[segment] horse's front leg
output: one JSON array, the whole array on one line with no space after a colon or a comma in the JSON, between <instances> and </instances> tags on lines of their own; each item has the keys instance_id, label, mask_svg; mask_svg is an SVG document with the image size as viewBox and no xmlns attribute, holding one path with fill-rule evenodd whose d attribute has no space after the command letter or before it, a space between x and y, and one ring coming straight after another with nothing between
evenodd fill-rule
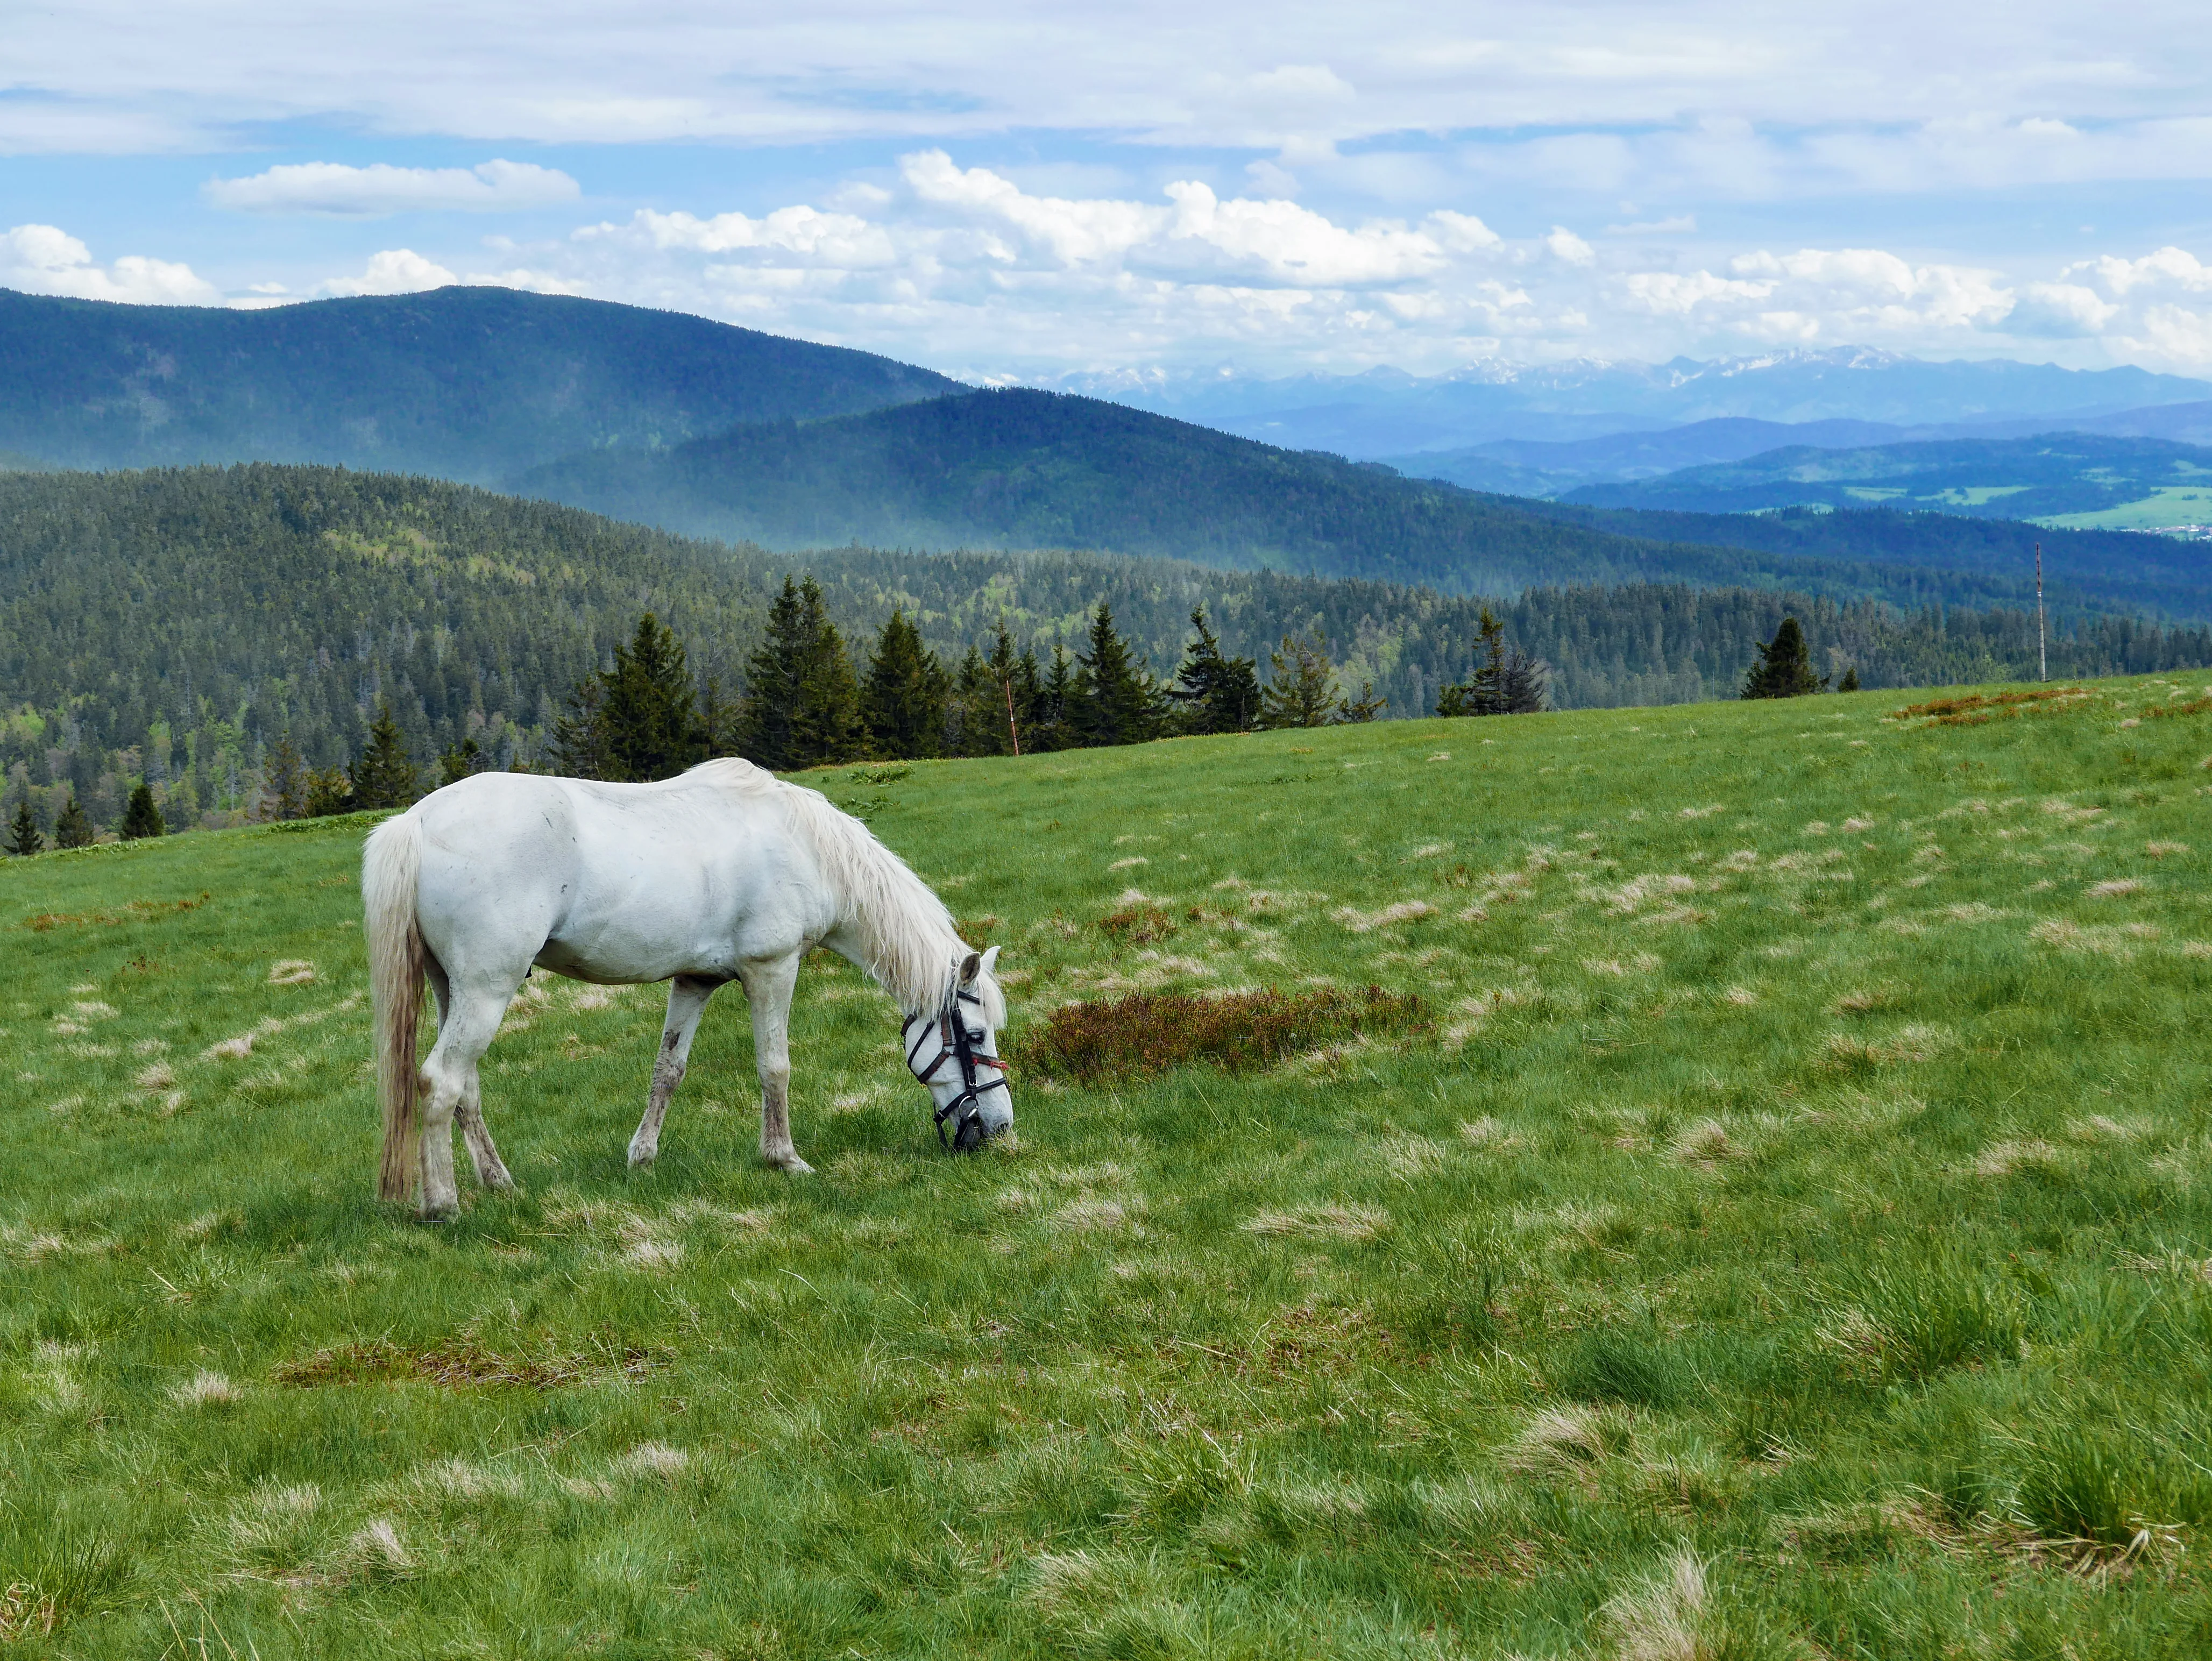
<instances>
[{"instance_id":1,"label":"horse's front leg","mask_svg":"<svg viewBox=\"0 0 2212 1661\"><path fill-rule=\"evenodd\" d=\"M629 1161L632 1167L652 1163L656 1157L660 1129L672 1094L686 1072L689 1050L705 1006L719 983L681 975L672 981L666 1020L653 1074L647 1111L629 1148Z\"/></svg>"},{"instance_id":2,"label":"horse's front leg","mask_svg":"<svg viewBox=\"0 0 2212 1661\"><path fill-rule=\"evenodd\" d=\"M790 1136L788 1112L789 1061L788 1052L788 1021L800 955L795 953L785 959L749 968L742 977L751 1010L757 1070L763 1090L762 1156L769 1164L794 1173L808 1173L813 1168L798 1155Z\"/></svg>"}]
</instances>

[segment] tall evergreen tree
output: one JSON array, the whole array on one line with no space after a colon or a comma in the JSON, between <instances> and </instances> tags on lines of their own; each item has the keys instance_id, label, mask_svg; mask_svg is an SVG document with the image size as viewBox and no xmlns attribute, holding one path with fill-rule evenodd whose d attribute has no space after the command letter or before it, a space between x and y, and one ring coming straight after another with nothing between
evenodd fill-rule
<instances>
[{"instance_id":1,"label":"tall evergreen tree","mask_svg":"<svg viewBox=\"0 0 2212 1661\"><path fill-rule=\"evenodd\" d=\"M1466 682L1444 687L1439 693L1437 712L1439 717L1484 716L1504 712L1503 686L1505 665L1503 626L1486 603L1479 614L1476 658L1472 671Z\"/></svg>"},{"instance_id":2,"label":"tall evergreen tree","mask_svg":"<svg viewBox=\"0 0 2212 1661\"><path fill-rule=\"evenodd\" d=\"M95 840L94 827L73 791L56 821L54 832L56 846L60 849L74 849L90 846Z\"/></svg>"},{"instance_id":3,"label":"tall evergreen tree","mask_svg":"<svg viewBox=\"0 0 2212 1661\"><path fill-rule=\"evenodd\" d=\"M799 585L802 652L793 724L794 764L801 767L854 760L865 748L859 682L841 633L828 618L823 592L811 574Z\"/></svg>"},{"instance_id":4,"label":"tall evergreen tree","mask_svg":"<svg viewBox=\"0 0 2212 1661\"><path fill-rule=\"evenodd\" d=\"M1002 613L995 628L993 647L986 665L998 706L992 717L1000 737L994 738L995 747L981 754L1021 754L1021 730L1026 720L1019 683L1024 659L1017 657L1012 636ZM1033 656L1027 658L1032 681L1036 671Z\"/></svg>"},{"instance_id":5,"label":"tall evergreen tree","mask_svg":"<svg viewBox=\"0 0 2212 1661\"><path fill-rule=\"evenodd\" d=\"M1088 651L1078 653L1073 705L1066 718L1079 745L1106 746L1139 743L1158 736L1160 726L1159 695L1151 676L1115 627L1109 607L1103 599L1096 608L1089 631Z\"/></svg>"},{"instance_id":6,"label":"tall evergreen tree","mask_svg":"<svg viewBox=\"0 0 2212 1661\"><path fill-rule=\"evenodd\" d=\"M304 817L330 816L350 811L355 805L350 781L345 771L337 766L313 771L307 775Z\"/></svg>"},{"instance_id":7,"label":"tall evergreen tree","mask_svg":"<svg viewBox=\"0 0 2212 1661\"><path fill-rule=\"evenodd\" d=\"M700 743L706 759L736 755L738 722L742 713L740 703L725 693L719 676L710 674L705 680L700 694L699 719Z\"/></svg>"},{"instance_id":8,"label":"tall evergreen tree","mask_svg":"<svg viewBox=\"0 0 2212 1661\"><path fill-rule=\"evenodd\" d=\"M736 753L760 765L780 772L798 765L794 724L811 641L806 633L805 610L796 581L787 574L778 597L771 603L763 641L748 658L744 704L736 725Z\"/></svg>"},{"instance_id":9,"label":"tall evergreen tree","mask_svg":"<svg viewBox=\"0 0 2212 1661\"><path fill-rule=\"evenodd\" d=\"M370 729L368 744L350 771L350 795L354 807L364 809L405 808L415 799L417 790L417 770L408 753L406 743L387 702L382 703Z\"/></svg>"},{"instance_id":10,"label":"tall evergreen tree","mask_svg":"<svg viewBox=\"0 0 2212 1661\"><path fill-rule=\"evenodd\" d=\"M1341 724L1364 724L1375 720L1387 706L1389 699L1376 694L1371 678L1364 679L1358 698L1347 696L1340 700L1334 719Z\"/></svg>"},{"instance_id":11,"label":"tall evergreen tree","mask_svg":"<svg viewBox=\"0 0 2212 1661\"><path fill-rule=\"evenodd\" d=\"M286 821L300 819L306 810L308 770L287 729L268 748L264 761L260 816L265 820Z\"/></svg>"},{"instance_id":12,"label":"tall evergreen tree","mask_svg":"<svg viewBox=\"0 0 2212 1661\"><path fill-rule=\"evenodd\" d=\"M440 757L440 788L449 785L483 770L487 761L480 747L474 737L468 737L457 746L449 747Z\"/></svg>"},{"instance_id":13,"label":"tall evergreen tree","mask_svg":"<svg viewBox=\"0 0 2212 1661\"><path fill-rule=\"evenodd\" d=\"M29 857L40 853L44 849L44 839L37 826L27 799L20 802L9 827L6 852L14 857Z\"/></svg>"},{"instance_id":14,"label":"tall evergreen tree","mask_svg":"<svg viewBox=\"0 0 2212 1661\"><path fill-rule=\"evenodd\" d=\"M1339 701L1337 682L1318 624L1307 639L1284 636L1280 646L1271 652L1271 682L1263 693L1258 726L1269 730L1316 727L1329 724Z\"/></svg>"},{"instance_id":15,"label":"tall evergreen tree","mask_svg":"<svg viewBox=\"0 0 2212 1661\"><path fill-rule=\"evenodd\" d=\"M1794 615L1785 615L1771 641L1756 647L1760 660L1748 670L1741 695L1744 700L1801 696L1826 689L1826 678L1814 676L1803 632Z\"/></svg>"},{"instance_id":16,"label":"tall evergreen tree","mask_svg":"<svg viewBox=\"0 0 2212 1661\"><path fill-rule=\"evenodd\" d=\"M1013 700L1022 745L1025 753L1041 753L1064 747L1054 738L1060 730L1057 713L1061 700L1050 690L1051 673L1042 669L1033 647L1025 646L1017 666L1013 683ZM1072 680L1072 670L1066 669L1064 645L1055 643L1055 664L1061 666L1062 691Z\"/></svg>"},{"instance_id":17,"label":"tall evergreen tree","mask_svg":"<svg viewBox=\"0 0 2212 1661\"><path fill-rule=\"evenodd\" d=\"M939 661L923 644L919 633L900 609L894 609L877 640L860 700L872 753L884 758L918 759L944 753L950 682Z\"/></svg>"},{"instance_id":18,"label":"tall evergreen tree","mask_svg":"<svg viewBox=\"0 0 2212 1661\"><path fill-rule=\"evenodd\" d=\"M129 798L119 830L121 839L129 841L166 834L166 824L155 802L149 785L143 780L137 785Z\"/></svg>"},{"instance_id":19,"label":"tall evergreen tree","mask_svg":"<svg viewBox=\"0 0 2212 1661\"><path fill-rule=\"evenodd\" d=\"M1547 668L1541 661L1529 657L1516 646L1507 653L1499 684L1499 695L1503 714L1521 714L1540 712L1546 707L1548 691Z\"/></svg>"},{"instance_id":20,"label":"tall evergreen tree","mask_svg":"<svg viewBox=\"0 0 2212 1661\"><path fill-rule=\"evenodd\" d=\"M628 781L647 781L673 777L702 759L696 694L688 670L685 650L669 628L650 612L641 615L629 644L614 647L614 664L603 676L605 688L600 717L606 727L606 749L612 771L604 776Z\"/></svg>"},{"instance_id":21,"label":"tall evergreen tree","mask_svg":"<svg viewBox=\"0 0 2212 1661\"><path fill-rule=\"evenodd\" d=\"M1202 606L1191 612L1191 622L1198 638L1188 644L1175 683L1166 689L1167 695L1182 706L1183 723L1188 730L1202 734L1250 730L1259 714L1261 700L1255 659L1227 657L1207 621Z\"/></svg>"},{"instance_id":22,"label":"tall evergreen tree","mask_svg":"<svg viewBox=\"0 0 2212 1661\"><path fill-rule=\"evenodd\" d=\"M560 775L586 779L612 779L616 764L605 710L606 691L604 676L593 672L577 683L568 693L566 707L556 718L549 747L554 767Z\"/></svg>"},{"instance_id":23,"label":"tall evergreen tree","mask_svg":"<svg viewBox=\"0 0 2212 1661\"><path fill-rule=\"evenodd\" d=\"M1005 717L1000 700L1000 691L980 647L971 645L965 652L952 681L949 727L952 752L960 755L980 756L1004 754L1007 749Z\"/></svg>"}]
</instances>

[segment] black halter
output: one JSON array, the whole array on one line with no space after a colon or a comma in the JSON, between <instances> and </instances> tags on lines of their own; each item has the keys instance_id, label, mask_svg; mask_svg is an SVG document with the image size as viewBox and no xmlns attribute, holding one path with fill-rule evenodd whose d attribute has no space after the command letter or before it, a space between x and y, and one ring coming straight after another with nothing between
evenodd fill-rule
<instances>
[{"instance_id":1,"label":"black halter","mask_svg":"<svg viewBox=\"0 0 2212 1661\"><path fill-rule=\"evenodd\" d=\"M980 1097L994 1089L1006 1089L1007 1063L979 1052L957 1007L963 1002L981 1006L982 1001L975 993L957 989L947 999L933 1022L921 1016L910 1017L908 1025L921 1025L922 1036L908 1052L908 1069L925 1087L933 1083L939 1070L949 1060L958 1063L963 1093L934 1111L933 1118L941 1144L951 1151L971 1152L981 1147L988 1134L982 1126ZM937 1055L924 1066L918 1059L933 1030L940 1046ZM978 1068L995 1069L997 1076L978 1084ZM948 1137L946 1122L952 1120L954 1129Z\"/></svg>"}]
</instances>

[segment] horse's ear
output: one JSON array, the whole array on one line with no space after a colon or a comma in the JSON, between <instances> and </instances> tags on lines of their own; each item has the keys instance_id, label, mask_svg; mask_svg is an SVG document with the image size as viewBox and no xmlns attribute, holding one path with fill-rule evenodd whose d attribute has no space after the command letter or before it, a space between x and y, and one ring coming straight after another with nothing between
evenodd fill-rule
<instances>
[{"instance_id":1,"label":"horse's ear","mask_svg":"<svg viewBox=\"0 0 2212 1661\"><path fill-rule=\"evenodd\" d=\"M983 953L981 959L980 967L982 973L989 974L994 973L1000 949L997 945L993 945Z\"/></svg>"},{"instance_id":2,"label":"horse's ear","mask_svg":"<svg viewBox=\"0 0 2212 1661\"><path fill-rule=\"evenodd\" d=\"M969 985L973 983L984 961L981 955L971 952L961 966L958 977L961 985Z\"/></svg>"}]
</instances>

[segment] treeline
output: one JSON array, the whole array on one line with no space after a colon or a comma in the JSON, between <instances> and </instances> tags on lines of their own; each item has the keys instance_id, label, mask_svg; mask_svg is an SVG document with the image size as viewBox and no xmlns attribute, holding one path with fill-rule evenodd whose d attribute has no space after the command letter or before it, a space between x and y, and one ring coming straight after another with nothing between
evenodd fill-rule
<instances>
[{"instance_id":1,"label":"treeline","mask_svg":"<svg viewBox=\"0 0 2212 1661\"><path fill-rule=\"evenodd\" d=\"M1135 664L1172 681L1201 607L1225 657L1266 664L1285 640L1322 642L1343 692L1383 701L1388 718L1432 712L1444 688L1467 684L1481 655L1481 601L1415 588L1072 553L917 555L849 547L792 561L435 482L325 469L257 465L118 474L0 474L0 816L27 801L41 829L54 826L72 793L98 827L115 827L136 785L146 782L172 828L233 822L260 808L270 748L288 741L309 773L349 770L367 751L378 712L386 706L425 779L471 743L484 766L550 765L555 737L577 685L611 669L647 610L684 641L690 679L736 710L788 573L802 566L858 663L896 611L958 687L969 648L990 658L1002 620L1016 659L1030 652L1048 678L1057 650L1079 656L1102 603ZM1537 588L1489 603L1511 644L1549 667L1552 703L1570 707L1729 696L1786 610L1800 617L1822 673L1854 664L1866 686L1918 686L2032 674L2033 615L1814 600L1792 592L1633 585ZM2106 618L2061 630L2051 646L2053 673L2092 676L2212 664L2212 633Z\"/></svg>"}]
</instances>

